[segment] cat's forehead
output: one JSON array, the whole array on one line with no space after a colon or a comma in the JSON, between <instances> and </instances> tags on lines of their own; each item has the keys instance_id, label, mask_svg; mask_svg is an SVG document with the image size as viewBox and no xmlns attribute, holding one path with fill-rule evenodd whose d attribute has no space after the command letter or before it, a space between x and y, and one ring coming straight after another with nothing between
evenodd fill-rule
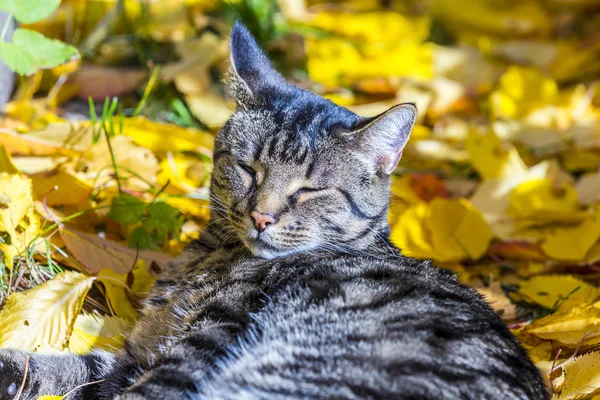
<instances>
[{"instance_id":1,"label":"cat's forehead","mask_svg":"<svg viewBox=\"0 0 600 400\"><path fill-rule=\"evenodd\" d=\"M241 108L236 111L221 134L221 143L226 146L230 146L229 150L240 157L266 161L273 160L285 163L293 161L297 164L308 161L309 155L335 149L335 138L332 132L334 128L340 127L348 129L358 121L359 117L345 109L309 92L294 88L288 91L281 91L275 95L269 96L261 107Z\"/></svg>"}]
</instances>

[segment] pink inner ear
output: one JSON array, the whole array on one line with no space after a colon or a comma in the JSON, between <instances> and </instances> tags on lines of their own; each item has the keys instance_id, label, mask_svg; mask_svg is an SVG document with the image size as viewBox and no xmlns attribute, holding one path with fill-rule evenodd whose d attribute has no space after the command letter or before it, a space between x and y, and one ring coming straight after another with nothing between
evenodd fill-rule
<instances>
[{"instance_id":1,"label":"pink inner ear","mask_svg":"<svg viewBox=\"0 0 600 400\"><path fill-rule=\"evenodd\" d=\"M386 156L382 158L384 162L383 164L384 172L387 174L391 174L394 170L399 162L402 155L402 149L399 149L395 152L386 154Z\"/></svg>"}]
</instances>

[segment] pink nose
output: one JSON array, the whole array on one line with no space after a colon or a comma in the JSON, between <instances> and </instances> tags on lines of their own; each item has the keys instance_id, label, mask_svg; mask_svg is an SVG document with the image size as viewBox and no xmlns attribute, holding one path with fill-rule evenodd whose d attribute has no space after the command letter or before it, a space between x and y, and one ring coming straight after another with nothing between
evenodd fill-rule
<instances>
[{"instance_id":1,"label":"pink nose","mask_svg":"<svg viewBox=\"0 0 600 400\"><path fill-rule=\"evenodd\" d=\"M271 215L260 213L257 211L251 211L250 216L253 220L256 228L259 233L264 231L268 226L276 222L276 221Z\"/></svg>"}]
</instances>

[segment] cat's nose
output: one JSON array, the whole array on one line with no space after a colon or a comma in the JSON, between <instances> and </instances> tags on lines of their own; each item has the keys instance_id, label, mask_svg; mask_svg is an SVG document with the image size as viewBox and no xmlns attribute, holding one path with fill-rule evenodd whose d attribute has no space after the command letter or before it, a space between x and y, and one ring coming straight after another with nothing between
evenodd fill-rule
<instances>
[{"instance_id":1,"label":"cat's nose","mask_svg":"<svg viewBox=\"0 0 600 400\"><path fill-rule=\"evenodd\" d=\"M264 214L257 211L251 211L250 215L258 232L260 233L264 231L269 225L276 223L276 219L272 216L268 214Z\"/></svg>"}]
</instances>

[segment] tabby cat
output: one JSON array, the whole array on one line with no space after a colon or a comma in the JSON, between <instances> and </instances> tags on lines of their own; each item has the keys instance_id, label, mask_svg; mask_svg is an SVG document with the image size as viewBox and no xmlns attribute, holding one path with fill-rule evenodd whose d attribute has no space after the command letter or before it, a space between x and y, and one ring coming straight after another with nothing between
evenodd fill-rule
<instances>
[{"instance_id":1,"label":"tabby cat","mask_svg":"<svg viewBox=\"0 0 600 400\"><path fill-rule=\"evenodd\" d=\"M245 27L237 23L231 34L231 87L239 108L216 137L211 193L211 222L197 241L189 246L161 275L147 299L138 324L119 353L97 352L84 356L31 354L21 399L33 399L42 394L62 395L81 384L100 381L75 390L67 399L315 399L547 399L549 395L539 373L509 331L476 291L459 283L453 273L433 267L431 263L404 257L390 242L387 220L390 180L414 124L417 110L412 104L401 104L369 120L286 82L270 64ZM25 352L4 349L0 353L0 399L14 399L23 379Z\"/></svg>"}]
</instances>

